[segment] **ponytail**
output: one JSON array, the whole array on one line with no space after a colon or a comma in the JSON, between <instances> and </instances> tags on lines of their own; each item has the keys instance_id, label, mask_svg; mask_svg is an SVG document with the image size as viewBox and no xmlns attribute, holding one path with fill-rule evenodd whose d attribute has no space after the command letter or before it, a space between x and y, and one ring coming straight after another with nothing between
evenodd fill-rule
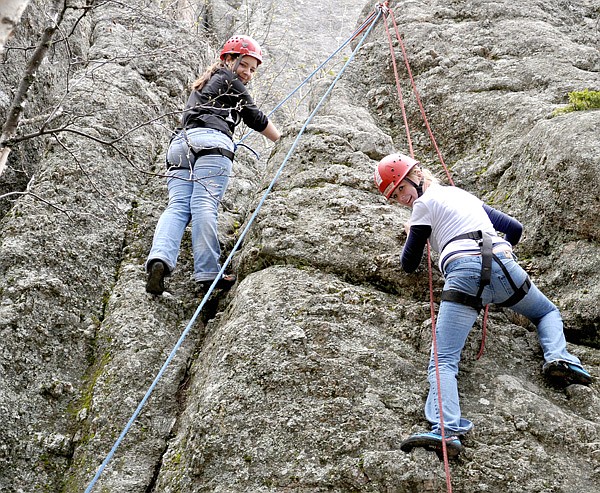
<instances>
[{"instance_id":1,"label":"ponytail","mask_svg":"<svg viewBox=\"0 0 600 493\"><path fill-rule=\"evenodd\" d=\"M202 89L213 75L215 74L217 70L226 66L225 62L229 60L238 58L240 54L231 54L227 53L224 58L215 62L210 66L206 70L192 85L192 90L197 91L201 91Z\"/></svg>"},{"instance_id":2,"label":"ponytail","mask_svg":"<svg viewBox=\"0 0 600 493\"><path fill-rule=\"evenodd\" d=\"M206 70L192 85L192 90L197 91L201 91L202 89L213 75L217 72L216 71L225 66L224 60L220 60L210 65Z\"/></svg>"}]
</instances>

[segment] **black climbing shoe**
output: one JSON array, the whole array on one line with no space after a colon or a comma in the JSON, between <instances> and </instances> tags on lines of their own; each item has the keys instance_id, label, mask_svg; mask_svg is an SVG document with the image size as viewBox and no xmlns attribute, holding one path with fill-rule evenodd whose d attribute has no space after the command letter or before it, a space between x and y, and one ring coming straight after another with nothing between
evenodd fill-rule
<instances>
[{"instance_id":1,"label":"black climbing shoe","mask_svg":"<svg viewBox=\"0 0 600 493\"><path fill-rule=\"evenodd\" d=\"M415 433L400 443L400 447L402 451L409 453L416 447L422 447L429 451L434 451L440 459L443 459L443 451L442 436L431 432ZM449 458L456 458L464 449L464 448L458 436L446 436L445 438L447 454Z\"/></svg>"},{"instance_id":2,"label":"black climbing shoe","mask_svg":"<svg viewBox=\"0 0 600 493\"><path fill-rule=\"evenodd\" d=\"M165 291L164 284L164 279L167 274L168 270L164 262L160 260L153 260L149 267L148 277L146 285L146 292L155 295L160 295Z\"/></svg>"},{"instance_id":3,"label":"black climbing shoe","mask_svg":"<svg viewBox=\"0 0 600 493\"><path fill-rule=\"evenodd\" d=\"M564 360L556 360L544 364L542 371L545 377L553 383L559 383L565 385L577 384L584 385L590 385L593 381L592 376L583 368L577 365Z\"/></svg>"},{"instance_id":4,"label":"black climbing shoe","mask_svg":"<svg viewBox=\"0 0 600 493\"><path fill-rule=\"evenodd\" d=\"M238 278L233 274L226 274L218 280L215 286L215 289L228 290L234 285ZM208 280L206 281L197 281L197 286L202 291L207 291L212 284L214 280Z\"/></svg>"}]
</instances>

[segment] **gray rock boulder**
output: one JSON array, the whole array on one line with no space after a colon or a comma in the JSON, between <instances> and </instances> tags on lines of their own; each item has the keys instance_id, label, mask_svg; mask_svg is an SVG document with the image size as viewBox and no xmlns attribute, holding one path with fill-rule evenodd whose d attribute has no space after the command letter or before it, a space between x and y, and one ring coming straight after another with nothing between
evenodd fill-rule
<instances>
[{"instance_id":1,"label":"gray rock boulder","mask_svg":"<svg viewBox=\"0 0 600 493\"><path fill-rule=\"evenodd\" d=\"M84 491L150 388L150 395L94 487L95 492L374 492L445 491L445 468L435 455L419 449L408 455L398 449L403 437L427 427L423 415L432 326L426 262L414 275L403 274L398 264L408 212L385 203L372 184L372 170L382 155L407 148L383 21L377 25L301 139L231 262L240 280L230 292L201 301L191 279L190 235L185 235L178 267L161 298L144 293L144 263L166 196L162 175L164 152L189 85L218 48L218 40L252 8L251 2L205 3L209 25L191 29L190 10L134 1L127 4L98 3L73 30L72 41L82 62L71 68L68 50L58 47L32 90L27 119L61 103L64 121L75 131L19 144L1 181L0 262L0 418L0 491ZM402 2L392 5L426 114L454 182L524 222L525 236L517 251L534 280L562 308L569 347L596 377L600 374L598 343L598 110L551 116L573 90L598 90L597 6L587 0L568 4L551 0L535 6L525 2ZM477 426L465 439L466 451L450 467L453 491L468 493L491 491L547 492L600 491L600 410L597 386L554 389L541 376L542 357L533 326L506 310L490 309L484 355L478 360L483 326L479 319L465 346L459 381L463 411ZM265 159L256 161L240 149L218 229L227 256L300 131L307 108L314 108L332 76L326 74L312 87L314 94L281 122L285 137L273 149L251 141ZM277 85L279 53L294 54L303 40L302 63L321 48L303 29L269 47L268 23L251 24L273 57L255 87L261 104L270 105L268 88ZM10 62L0 76L0 93L9 96L24 63L16 49L33 36L45 1L33 2L5 55ZM428 138L404 72L399 65L416 156L444 180L445 173ZM296 11L315 25L323 20L309 2L297 2ZM442 284L433 257L434 301ZM266 19L274 4L266 2L253 19ZM65 66L76 82L65 96ZM172 360L153 389L157 374L169 356ZM365 4L358 23L373 9Z\"/></svg>"}]
</instances>

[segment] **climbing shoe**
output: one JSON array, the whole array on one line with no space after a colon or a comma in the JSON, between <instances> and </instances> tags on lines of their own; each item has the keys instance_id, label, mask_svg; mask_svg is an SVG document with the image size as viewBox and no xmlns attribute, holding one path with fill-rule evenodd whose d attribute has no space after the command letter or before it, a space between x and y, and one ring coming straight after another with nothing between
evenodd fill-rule
<instances>
[{"instance_id":1,"label":"climbing shoe","mask_svg":"<svg viewBox=\"0 0 600 493\"><path fill-rule=\"evenodd\" d=\"M151 262L149 267L148 276L146 284L146 292L155 295L160 295L165 291L164 284L164 279L168 271L166 266L164 262L160 260L155 260Z\"/></svg>"},{"instance_id":2,"label":"climbing shoe","mask_svg":"<svg viewBox=\"0 0 600 493\"><path fill-rule=\"evenodd\" d=\"M545 377L554 383L559 383L565 385L577 384L584 385L588 385L592 383L593 379L591 375L583 368L577 365L564 360L556 360L544 364L542 371Z\"/></svg>"},{"instance_id":3,"label":"climbing shoe","mask_svg":"<svg viewBox=\"0 0 600 493\"><path fill-rule=\"evenodd\" d=\"M416 447L422 447L429 451L434 451L441 460L443 457L443 449L442 436L431 432L415 433L400 443L400 447L402 451L409 453ZM464 448L458 436L446 436L445 438L447 454L450 459L458 456L462 452Z\"/></svg>"},{"instance_id":4,"label":"climbing shoe","mask_svg":"<svg viewBox=\"0 0 600 493\"><path fill-rule=\"evenodd\" d=\"M228 290L236 283L237 277L233 274L226 274L218 280L215 286L215 289ZM205 281L197 281L197 285L200 290L205 291L209 289L212 284L214 280L209 280Z\"/></svg>"}]
</instances>

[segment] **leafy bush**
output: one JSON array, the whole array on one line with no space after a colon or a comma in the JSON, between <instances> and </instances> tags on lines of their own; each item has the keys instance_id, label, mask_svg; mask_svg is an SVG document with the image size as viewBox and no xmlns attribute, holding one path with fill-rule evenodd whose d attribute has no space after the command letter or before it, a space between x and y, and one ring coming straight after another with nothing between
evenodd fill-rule
<instances>
[{"instance_id":1,"label":"leafy bush","mask_svg":"<svg viewBox=\"0 0 600 493\"><path fill-rule=\"evenodd\" d=\"M569 93L569 105L553 110L553 116L555 116L574 111L581 111L595 109L600 109L600 91L590 91L586 89L582 91L574 91Z\"/></svg>"}]
</instances>

